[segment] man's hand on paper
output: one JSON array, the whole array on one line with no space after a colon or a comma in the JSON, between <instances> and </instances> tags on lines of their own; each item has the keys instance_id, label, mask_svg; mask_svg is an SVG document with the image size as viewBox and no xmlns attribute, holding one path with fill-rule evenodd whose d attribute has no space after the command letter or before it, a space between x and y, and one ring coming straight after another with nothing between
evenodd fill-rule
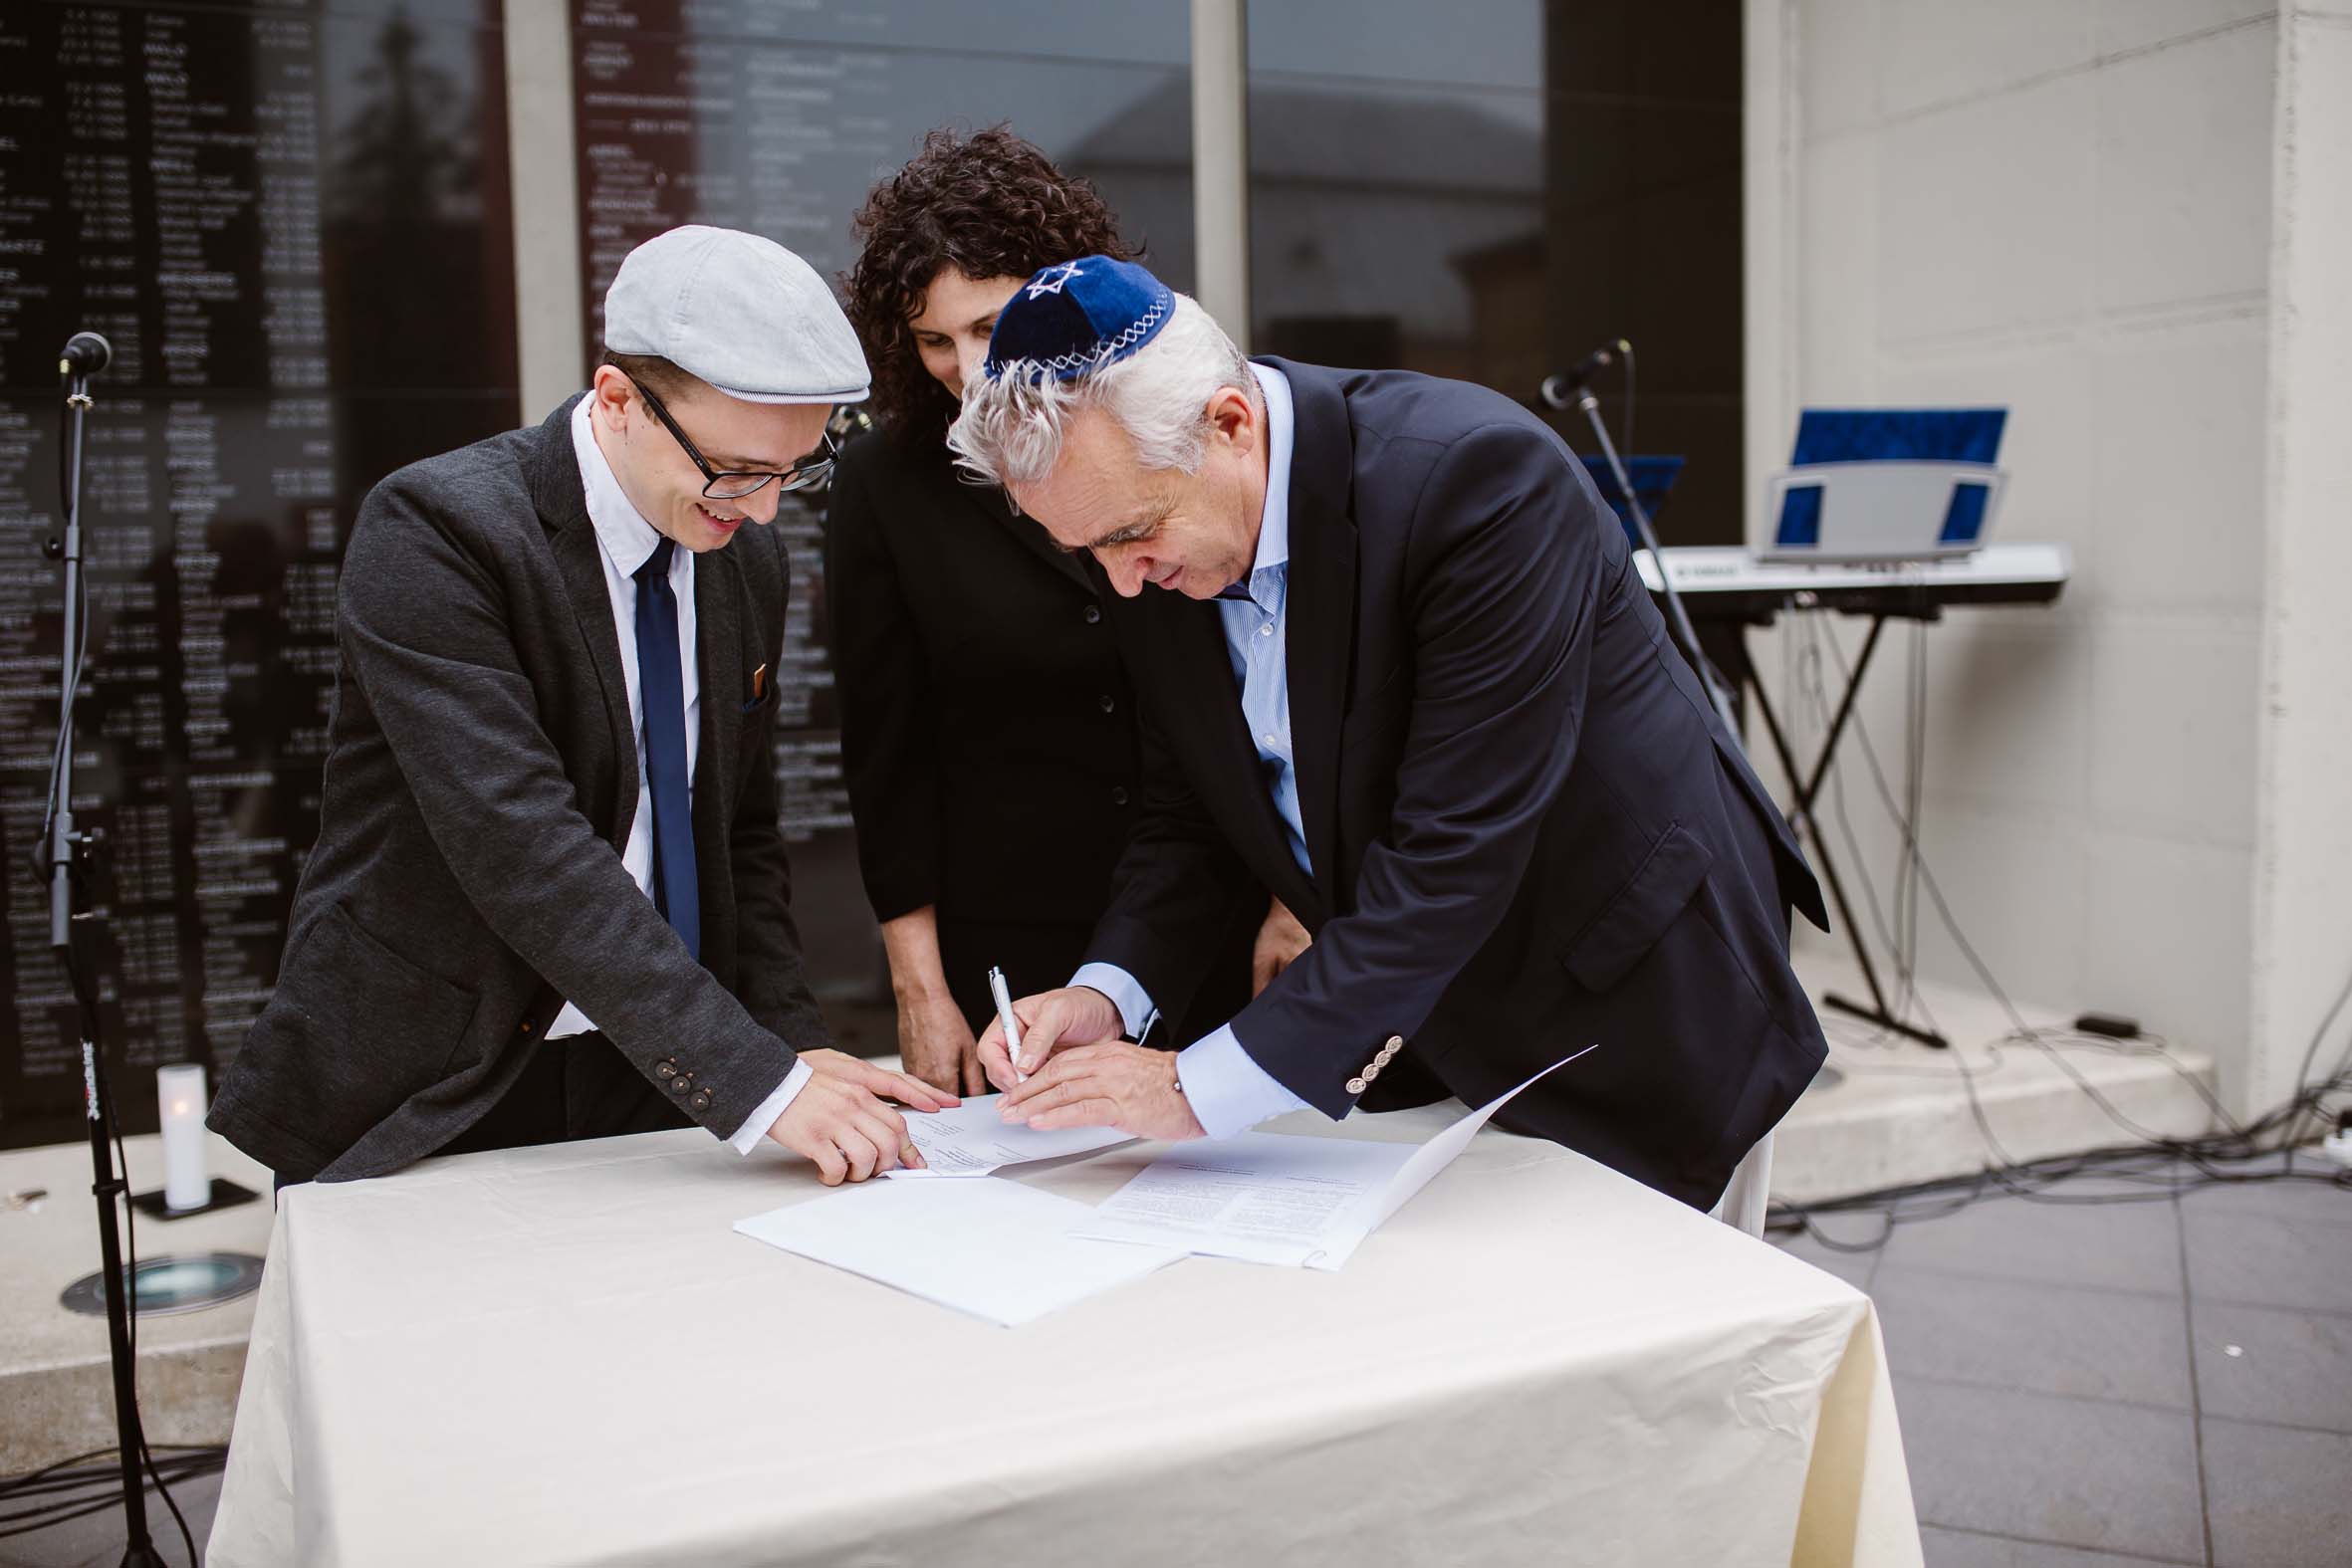
<instances>
[{"instance_id":1,"label":"man's hand on paper","mask_svg":"<svg viewBox=\"0 0 2352 1568\"><path fill-rule=\"evenodd\" d=\"M922 1169L923 1159L909 1137L902 1116L878 1096L888 1095L920 1110L935 1111L961 1102L906 1074L885 1069L833 1049L820 1049L800 1053L813 1074L767 1134L772 1140L815 1163L825 1186L864 1181L880 1171L901 1167Z\"/></svg>"},{"instance_id":2,"label":"man's hand on paper","mask_svg":"<svg viewBox=\"0 0 2352 1568\"><path fill-rule=\"evenodd\" d=\"M1206 1134L1180 1088L1174 1054L1119 1040L1064 1047L1024 1083L1007 1091L1001 1106L1004 1117L1042 1131L1107 1125L1140 1137L1176 1141L1202 1138Z\"/></svg>"},{"instance_id":3,"label":"man's hand on paper","mask_svg":"<svg viewBox=\"0 0 2352 1568\"><path fill-rule=\"evenodd\" d=\"M1067 1047L1120 1039L1125 1024L1116 1007L1101 993L1087 987L1072 987L1037 994L1014 1001L1013 1008L1022 1032L1022 1069L1033 1072L1054 1052ZM979 1059L989 1081L999 1090L1013 1091L1019 1080L1009 1059L1003 1025L1000 1018L990 1022L978 1041Z\"/></svg>"}]
</instances>

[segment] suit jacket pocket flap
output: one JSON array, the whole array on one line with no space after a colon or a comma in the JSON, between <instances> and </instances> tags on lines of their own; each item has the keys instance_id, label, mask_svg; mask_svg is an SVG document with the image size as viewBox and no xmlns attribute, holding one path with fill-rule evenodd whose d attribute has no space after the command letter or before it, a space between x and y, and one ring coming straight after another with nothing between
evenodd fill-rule
<instances>
[{"instance_id":1,"label":"suit jacket pocket flap","mask_svg":"<svg viewBox=\"0 0 2352 1568\"><path fill-rule=\"evenodd\" d=\"M344 904L338 902L317 921L281 982L278 996L310 1018L319 1031L307 1068L324 1077L346 1077L355 1098L401 1098L439 1079L470 1031L478 1001L475 994L421 967L362 927Z\"/></svg>"},{"instance_id":2,"label":"suit jacket pocket flap","mask_svg":"<svg viewBox=\"0 0 2352 1568\"><path fill-rule=\"evenodd\" d=\"M1713 863L1713 852L1677 822L1660 835L1640 867L1565 950L1563 963L1578 982L1594 993L1608 990L1655 945L1666 929L1687 905Z\"/></svg>"}]
</instances>

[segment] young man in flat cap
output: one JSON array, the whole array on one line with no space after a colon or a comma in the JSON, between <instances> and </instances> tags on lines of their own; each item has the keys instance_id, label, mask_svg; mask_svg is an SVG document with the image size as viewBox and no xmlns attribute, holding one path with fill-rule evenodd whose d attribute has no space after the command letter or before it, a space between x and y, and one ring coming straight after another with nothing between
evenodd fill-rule
<instances>
[{"instance_id":1,"label":"young man in flat cap","mask_svg":"<svg viewBox=\"0 0 2352 1568\"><path fill-rule=\"evenodd\" d=\"M1244 358L1199 307L1135 266L1091 256L1041 271L1000 314L980 384L967 389L950 444L1069 550L1085 550L1122 599L1115 615L1146 719L1146 797L1109 906L1070 988L1022 1000L1024 1084L992 1024L980 1053L1012 1116L1042 1127L1107 1124L1152 1137L1222 1136L1303 1105L1330 1115L1455 1095L1481 1104L1587 1043L1600 1048L1522 1093L1498 1120L1571 1146L1701 1209L1814 1076L1826 1044L1785 957L1791 904L1822 924L1819 894L1783 821L1668 637L1632 566L1622 532L1558 437L1512 400L1464 382ZM1215 914L1243 874L1256 876L1307 924L1313 945L1225 1026L1170 1058L1132 1045L1159 997L1186 993L1209 952Z\"/></svg>"},{"instance_id":2,"label":"young man in flat cap","mask_svg":"<svg viewBox=\"0 0 2352 1568\"><path fill-rule=\"evenodd\" d=\"M770 523L784 493L823 475L831 460L823 430L832 405L864 398L868 374L852 332L816 272L780 245L745 233L689 226L653 238L626 257L606 297L606 356L588 389L531 427L399 470L370 492L353 532L337 607L341 662L319 836L298 887L278 987L227 1075L209 1124L288 1181L380 1176L427 1155L700 1125L747 1155L764 1137L813 1160L828 1184L919 1161L884 1094L927 1110L955 1102L924 1084L829 1049L791 917L773 742L788 562Z\"/></svg>"}]
</instances>

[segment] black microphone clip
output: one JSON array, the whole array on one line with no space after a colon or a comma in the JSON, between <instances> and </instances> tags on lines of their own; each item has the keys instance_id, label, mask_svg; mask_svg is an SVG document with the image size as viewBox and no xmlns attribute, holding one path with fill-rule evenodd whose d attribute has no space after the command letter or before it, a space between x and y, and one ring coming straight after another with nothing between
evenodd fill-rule
<instances>
[{"instance_id":1,"label":"black microphone clip","mask_svg":"<svg viewBox=\"0 0 2352 1568\"><path fill-rule=\"evenodd\" d=\"M99 334L85 331L73 334L60 353L60 375L95 375L107 370L112 358L112 347L108 339Z\"/></svg>"},{"instance_id":2,"label":"black microphone clip","mask_svg":"<svg viewBox=\"0 0 2352 1568\"><path fill-rule=\"evenodd\" d=\"M1630 352L1631 344L1621 337L1594 349L1569 370L1546 376L1539 387L1539 395L1546 405L1555 409L1564 409L1572 405L1598 372Z\"/></svg>"}]
</instances>

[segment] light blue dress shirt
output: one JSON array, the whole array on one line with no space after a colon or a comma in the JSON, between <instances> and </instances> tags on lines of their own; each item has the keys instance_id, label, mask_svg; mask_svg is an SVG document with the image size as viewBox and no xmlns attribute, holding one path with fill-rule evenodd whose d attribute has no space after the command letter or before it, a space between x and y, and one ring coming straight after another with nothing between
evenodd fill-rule
<instances>
[{"instance_id":1,"label":"light blue dress shirt","mask_svg":"<svg viewBox=\"0 0 2352 1568\"><path fill-rule=\"evenodd\" d=\"M1265 781L1298 865L1312 875L1303 835L1293 747L1287 670L1288 498L1295 420L1287 377L1269 366L1253 365L1268 411L1268 482L1255 559L1248 580L1229 586L1217 601L1230 660ZM1229 1023L1178 1052L1178 1076L1196 1118L1210 1137L1224 1137L1307 1104L1253 1060ZM1157 1016L1156 1007L1139 983L1122 967L1091 962L1081 967L1069 984L1101 991L1119 1009L1129 1037L1138 1039Z\"/></svg>"}]
</instances>

